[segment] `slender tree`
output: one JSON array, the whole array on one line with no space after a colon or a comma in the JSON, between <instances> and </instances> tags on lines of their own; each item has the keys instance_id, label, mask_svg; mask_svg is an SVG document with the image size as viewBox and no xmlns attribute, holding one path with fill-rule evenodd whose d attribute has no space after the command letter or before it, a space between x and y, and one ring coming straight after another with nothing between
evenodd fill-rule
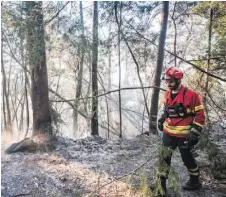
<instances>
[{"instance_id":1,"label":"slender tree","mask_svg":"<svg viewBox=\"0 0 226 197\"><path fill-rule=\"evenodd\" d=\"M111 89L111 74L112 66L111 62L112 54L111 50L112 46L111 40L110 40L112 35L111 34L111 23L109 26L109 36L108 51L108 91L112 90ZM109 138L110 132L110 121L112 120L111 115L111 106L108 105L108 102L107 104L107 111L108 127L107 138Z\"/></svg>"},{"instance_id":2,"label":"slender tree","mask_svg":"<svg viewBox=\"0 0 226 197\"><path fill-rule=\"evenodd\" d=\"M122 2L119 3L120 7L119 12L119 20L118 17L117 8L118 2L115 2L115 12L116 20L118 27L118 58L119 74L119 80L118 85L119 83L118 87L119 91L118 93L119 93L118 97L119 95L119 126L120 128L119 137L122 138L122 119L121 102L121 58L120 60L121 52L121 35L120 37L121 31L121 23L122 19L121 21L122 9Z\"/></svg>"},{"instance_id":3,"label":"slender tree","mask_svg":"<svg viewBox=\"0 0 226 197\"><path fill-rule=\"evenodd\" d=\"M8 86L8 92L7 89L7 79L4 66L3 55L3 42L1 42L1 68L2 78L3 94L3 105L4 103L6 104L7 118L7 122L6 120L5 113L4 115L4 119L6 126L5 124L6 128L6 132L7 130L12 136L13 132L12 127L12 123L11 112L9 102L9 84L11 72L9 73ZM10 65L10 72L11 70L11 63ZM3 109L5 112L5 105ZM4 35L4 33L2 30L2 34ZM4 101L5 98L5 102Z\"/></svg>"},{"instance_id":4,"label":"slender tree","mask_svg":"<svg viewBox=\"0 0 226 197\"><path fill-rule=\"evenodd\" d=\"M80 1L80 14L81 32L81 50L81 54L79 58L78 76L77 83L76 95L75 102L75 109L79 108L78 107L79 101L79 99L81 95L82 84L83 74L84 54L85 56L85 42L84 27L83 14L83 10L82 1ZM78 127L78 114L77 110L74 110L74 119L73 126L74 132L76 132Z\"/></svg>"},{"instance_id":5,"label":"slender tree","mask_svg":"<svg viewBox=\"0 0 226 197\"><path fill-rule=\"evenodd\" d=\"M177 55L177 29L176 20L174 14L175 16L175 12L177 3L175 0L174 4L173 13L171 17L172 21L173 19L174 33L174 54ZM174 57L175 63L174 63L177 68L177 59L175 55Z\"/></svg>"},{"instance_id":6,"label":"slender tree","mask_svg":"<svg viewBox=\"0 0 226 197\"><path fill-rule=\"evenodd\" d=\"M164 56L164 50L166 35L168 19L169 3L168 1L164 1L163 3L162 1L162 20L160 34L159 41L158 52L157 57L158 55L157 61L155 74L154 81L154 86L160 87L161 79L162 68L163 64ZM158 108L159 93L159 89L157 88L156 87L153 91L151 101L150 113L149 118L149 128L150 132L156 133L156 124Z\"/></svg>"},{"instance_id":7,"label":"slender tree","mask_svg":"<svg viewBox=\"0 0 226 197\"><path fill-rule=\"evenodd\" d=\"M208 46L208 53L207 66L206 71L209 72L210 66L211 51L212 35L212 28L213 12L213 8L210 8L210 12L209 27L209 31ZM205 85L204 89L203 102L206 109L207 111L207 95L209 83L209 77L210 76L206 75Z\"/></svg>"},{"instance_id":8,"label":"slender tree","mask_svg":"<svg viewBox=\"0 0 226 197\"><path fill-rule=\"evenodd\" d=\"M1 38L1 66L2 82L2 97L3 111L4 127L5 130L7 127L6 112L5 105L6 89L6 76L4 68L3 53L3 42ZM3 127L2 130L3 132Z\"/></svg>"},{"instance_id":9,"label":"slender tree","mask_svg":"<svg viewBox=\"0 0 226 197\"><path fill-rule=\"evenodd\" d=\"M98 89L97 71L98 55L98 1L94 1L93 23L93 35L92 54L92 111L91 130L91 135L99 135L98 130Z\"/></svg>"}]
</instances>

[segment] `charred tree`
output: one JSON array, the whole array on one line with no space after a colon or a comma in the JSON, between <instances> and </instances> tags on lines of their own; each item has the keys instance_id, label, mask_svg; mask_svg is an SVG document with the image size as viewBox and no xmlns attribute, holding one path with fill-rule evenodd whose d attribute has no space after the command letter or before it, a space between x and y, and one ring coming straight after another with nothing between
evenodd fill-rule
<instances>
[{"instance_id":1,"label":"charred tree","mask_svg":"<svg viewBox=\"0 0 226 197\"><path fill-rule=\"evenodd\" d=\"M94 5L93 22L93 35L92 54L92 95L92 110L91 129L91 135L99 135L98 128L98 86L97 73L98 53L98 2L96 1L94 1Z\"/></svg>"},{"instance_id":2,"label":"charred tree","mask_svg":"<svg viewBox=\"0 0 226 197\"><path fill-rule=\"evenodd\" d=\"M26 7L27 21L26 25L27 35L27 44L28 58L30 67L31 75L31 81L32 85L31 87L32 97L33 123L33 130L31 138L27 138L17 143L12 144L5 152L10 153L21 151L28 151L43 150L45 151L53 148L51 141L52 137L51 117L50 115L49 104L48 79L46 61L45 43L44 38L44 28L42 6L42 2L26 1Z\"/></svg>"},{"instance_id":3,"label":"charred tree","mask_svg":"<svg viewBox=\"0 0 226 197\"><path fill-rule=\"evenodd\" d=\"M49 106L48 80L46 61L46 57L44 35L44 27L42 9L42 2L35 2L31 1L26 3L27 13L27 39L29 63L31 72L32 92L32 97L33 119L33 136L40 133L45 133L52 134L51 121Z\"/></svg>"}]
</instances>

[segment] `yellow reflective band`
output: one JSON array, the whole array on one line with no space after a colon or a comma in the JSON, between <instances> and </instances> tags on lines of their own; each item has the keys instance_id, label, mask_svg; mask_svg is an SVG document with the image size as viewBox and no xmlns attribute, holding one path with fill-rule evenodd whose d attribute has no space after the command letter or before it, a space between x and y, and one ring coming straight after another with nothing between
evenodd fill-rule
<instances>
[{"instance_id":1,"label":"yellow reflective band","mask_svg":"<svg viewBox=\"0 0 226 197\"><path fill-rule=\"evenodd\" d=\"M189 134L190 132L191 127L190 125L186 126L169 126L168 123L164 123L164 127L169 133L176 134Z\"/></svg>"},{"instance_id":2,"label":"yellow reflective band","mask_svg":"<svg viewBox=\"0 0 226 197\"><path fill-rule=\"evenodd\" d=\"M169 126L167 122L165 122L164 125L165 126L170 129L182 131L182 130L186 130L191 129L191 126L190 125L184 126Z\"/></svg>"},{"instance_id":3,"label":"yellow reflective band","mask_svg":"<svg viewBox=\"0 0 226 197\"><path fill-rule=\"evenodd\" d=\"M204 109L203 105L200 105L195 107L195 111L198 111Z\"/></svg>"},{"instance_id":4,"label":"yellow reflective band","mask_svg":"<svg viewBox=\"0 0 226 197\"><path fill-rule=\"evenodd\" d=\"M192 110L189 108L186 109L188 114L189 113L191 112L194 113L194 110Z\"/></svg>"},{"instance_id":5,"label":"yellow reflective band","mask_svg":"<svg viewBox=\"0 0 226 197\"><path fill-rule=\"evenodd\" d=\"M203 128L203 127L204 126L199 123L194 121L193 124L195 124Z\"/></svg>"}]
</instances>

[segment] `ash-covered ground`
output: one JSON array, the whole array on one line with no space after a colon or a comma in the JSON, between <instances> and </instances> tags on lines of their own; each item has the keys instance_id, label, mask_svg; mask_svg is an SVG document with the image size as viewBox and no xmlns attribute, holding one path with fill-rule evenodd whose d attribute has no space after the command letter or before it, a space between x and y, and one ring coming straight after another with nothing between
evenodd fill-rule
<instances>
[{"instance_id":1,"label":"ash-covered ground","mask_svg":"<svg viewBox=\"0 0 226 197\"><path fill-rule=\"evenodd\" d=\"M29 196L38 197L95 197L129 197L152 196L152 194L149 190L149 186L154 185L157 166L157 160L158 150L160 146L160 138L157 136L150 136L142 135L132 139L109 140L98 137L90 137L83 139L75 140L59 137L56 144L56 150L49 152L23 153L16 153L8 155L4 153L5 147L2 148L1 162L1 197ZM201 178L203 186L200 190L191 192L182 191L180 187L186 180L188 176L185 166L183 164L178 151L176 149L172 161L172 171L175 172L173 176L178 176L179 180L173 179L168 184L169 192L171 196L184 197L217 197L226 196L226 182L223 180L219 181L214 179L209 171L210 162L205 151L198 151L199 155L197 160L201 168Z\"/></svg>"}]
</instances>

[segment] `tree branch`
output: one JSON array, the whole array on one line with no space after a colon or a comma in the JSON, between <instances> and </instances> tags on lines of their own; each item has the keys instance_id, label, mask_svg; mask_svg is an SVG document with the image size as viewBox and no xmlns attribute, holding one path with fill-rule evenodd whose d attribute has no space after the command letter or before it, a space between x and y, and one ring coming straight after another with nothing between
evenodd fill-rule
<instances>
[{"instance_id":1,"label":"tree branch","mask_svg":"<svg viewBox=\"0 0 226 197\"><path fill-rule=\"evenodd\" d=\"M45 26L46 25L49 23L58 16L63 9L68 5L69 1L55 14L52 18L45 22Z\"/></svg>"},{"instance_id":2,"label":"tree branch","mask_svg":"<svg viewBox=\"0 0 226 197\"><path fill-rule=\"evenodd\" d=\"M3 51L4 53L12 57L24 70L24 71L29 73L30 75L30 71L23 66L20 61L15 55L13 52L7 37L5 33L4 32L3 30L2 33L5 38L5 40L9 48L10 52L10 53L4 50Z\"/></svg>"},{"instance_id":3,"label":"tree branch","mask_svg":"<svg viewBox=\"0 0 226 197\"><path fill-rule=\"evenodd\" d=\"M87 119L91 120L91 117L90 117L82 112L80 111L76 108L75 107L71 101L74 101L74 99L70 100L67 100L64 98L59 94L50 88L49 87L49 92L53 93L55 95L61 99L61 101L49 101L52 102L66 102L71 108L75 110L82 116ZM100 127L107 130L109 129L104 126L105 125L99 124L99 125ZM118 135L115 131L109 130L112 134L117 135ZM81 97L80 99L82 99Z\"/></svg>"},{"instance_id":4,"label":"tree branch","mask_svg":"<svg viewBox=\"0 0 226 197\"><path fill-rule=\"evenodd\" d=\"M121 88L120 90L125 90L140 89L153 88L157 88L163 91L167 91L165 89L157 87L158 86L147 86L145 87L133 87ZM70 102L75 100L73 99L68 99L68 100L62 97L60 101L58 100L53 100L50 102ZM102 94L97 95L97 97L101 97L114 92L118 92L119 90L120 89L116 89L116 90L109 91ZM83 98L79 98L78 100L86 99L90 99L94 97L85 97ZM52 90L50 89L48 90L56 95L60 98L61 97L59 94L59 96ZM70 105L73 105L71 102Z\"/></svg>"},{"instance_id":5,"label":"tree branch","mask_svg":"<svg viewBox=\"0 0 226 197\"><path fill-rule=\"evenodd\" d=\"M76 108L75 107L73 103L70 102L72 101L76 101L74 99L68 100L67 100L64 98L59 94L50 88L49 87L49 92L53 93L55 95L63 101L60 102L64 102L68 103L68 106L69 104L72 108L73 109L77 111L78 111L79 114L85 118L89 118L87 115L80 111Z\"/></svg>"},{"instance_id":6,"label":"tree branch","mask_svg":"<svg viewBox=\"0 0 226 197\"><path fill-rule=\"evenodd\" d=\"M226 79L224 79L220 77L210 73L204 70L198 66L190 62L175 54L166 49L164 49L165 51L173 56L174 56L186 63L192 66L198 70L208 75L209 76L210 76L224 82L226 82ZM146 40L150 43L157 47L158 45L149 39L144 36L135 29L132 25L128 23L136 32L139 36Z\"/></svg>"}]
</instances>

